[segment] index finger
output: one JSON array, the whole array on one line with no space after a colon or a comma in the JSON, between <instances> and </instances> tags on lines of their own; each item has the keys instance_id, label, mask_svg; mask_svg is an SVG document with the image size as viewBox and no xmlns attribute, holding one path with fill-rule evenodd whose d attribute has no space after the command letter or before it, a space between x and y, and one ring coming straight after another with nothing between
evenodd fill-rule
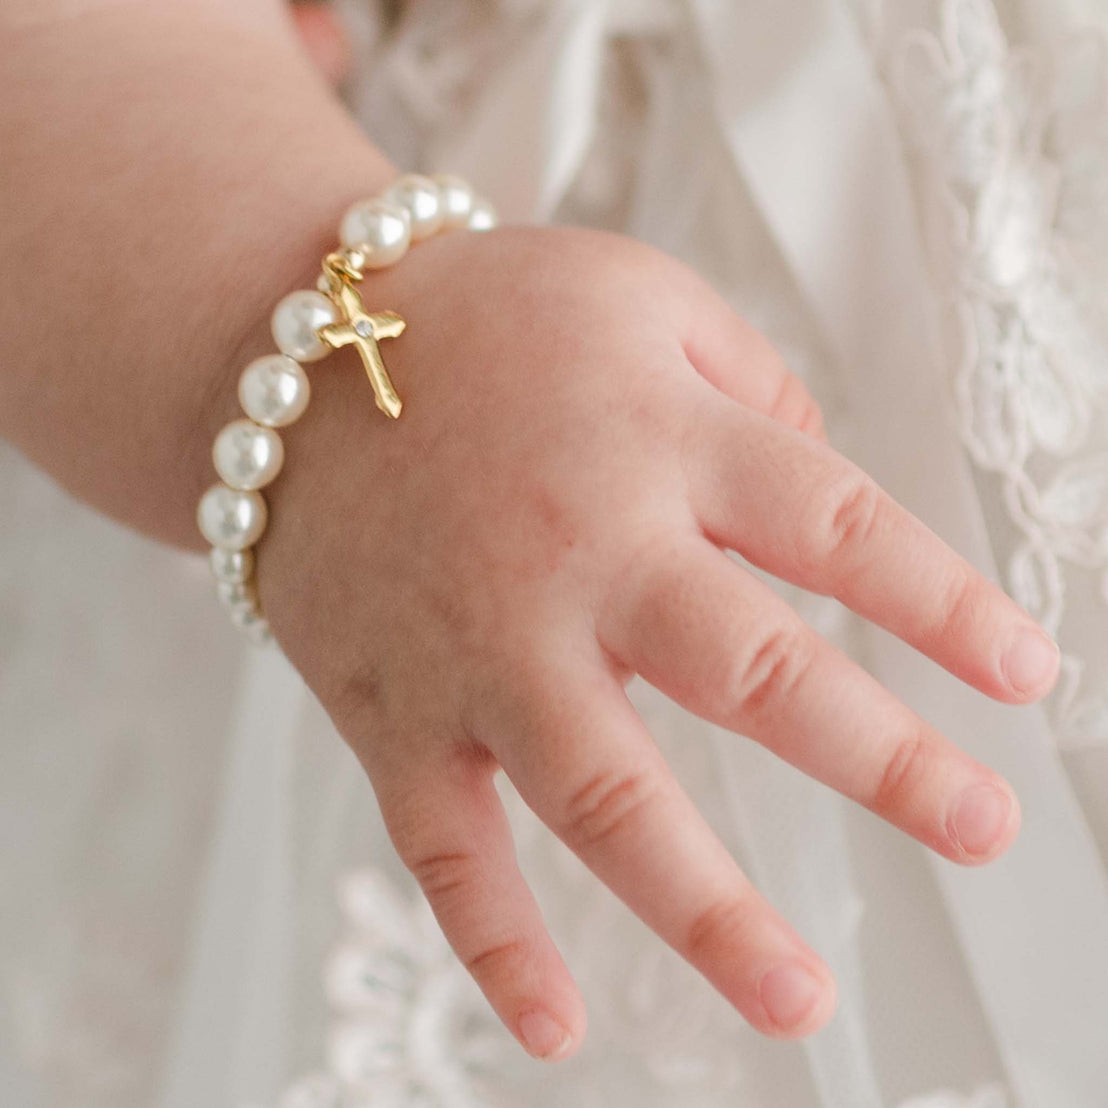
<instances>
[{"instance_id":1,"label":"index finger","mask_svg":"<svg viewBox=\"0 0 1108 1108\"><path fill-rule=\"evenodd\" d=\"M1051 638L1017 603L883 490L862 469L827 445L744 406L707 391L688 431L689 500L706 536L770 573L809 590L831 596L911 644L963 680L996 699L1016 703L1038 699L1052 687L1059 668L1059 650Z\"/></svg>"}]
</instances>

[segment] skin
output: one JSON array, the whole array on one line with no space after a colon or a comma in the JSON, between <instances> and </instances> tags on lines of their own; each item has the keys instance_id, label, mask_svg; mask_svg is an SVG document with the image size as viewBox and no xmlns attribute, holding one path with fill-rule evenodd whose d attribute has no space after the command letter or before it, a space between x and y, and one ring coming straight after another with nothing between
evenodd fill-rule
<instances>
[{"instance_id":1,"label":"skin","mask_svg":"<svg viewBox=\"0 0 1108 1108\"><path fill-rule=\"evenodd\" d=\"M502 768L534 811L619 896L765 1035L794 1039L817 1031L834 1013L832 973L751 884L674 779L624 691L636 672L696 714L759 742L956 863L976 865L1002 854L1018 833L1019 806L1009 784L962 752L816 633L726 550L786 580L837 599L898 635L987 696L1016 705L1043 697L1058 676L1050 641L1039 673L1011 682L1004 657L1017 632L1043 636L1026 613L826 442L818 407L771 346L689 269L652 248L612 234L569 228L506 227L487 234L451 233L425 242L363 284L367 304L399 311L409 327L382 349L405 408L398 422L383 418L352 350L310 366L312 404L302 421L282 431L289 463L266 493L271 521L257 548L259 593L277 639L366 768L395 848L422 887L449 941L505 1024L536 1057L568 1057L585 1036L585 1005L519 870L493 777ZM248 359L270 351L269 310L291 288L310 287L345 206L380 189L397 172L350 121L302 50L284 8L267 0L70 4L11 3L0 18L0 146L6 150L0 193L0 431L76 496L156 540L205 552L194 518L197 498L215 478L209 451L218 428L237 415L236 378ZM953 817L965 792L998 801L991 829L986 808L958 827ZM47 274L67 324L34 291ZM810 995L788 973L798 968L812 977Z\"/></svg>"}]
</instances>

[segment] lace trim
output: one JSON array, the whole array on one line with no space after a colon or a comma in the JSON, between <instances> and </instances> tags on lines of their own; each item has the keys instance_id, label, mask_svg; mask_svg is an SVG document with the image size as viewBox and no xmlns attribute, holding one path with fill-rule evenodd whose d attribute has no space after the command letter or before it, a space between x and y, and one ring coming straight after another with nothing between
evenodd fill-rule
<instances>
[{"instance_id":1,"label":"lace trim","mask_svg":"<svg viewBox=\"0 0 1108 1108\"><path fill-rule=\"evenodd\" d=\"M504 1032L475 983L454 956L423 897L406 900L385 874L372 869L349 873L341 880L338 895L345 930L324 967L324 987L333 1016L327 1037L325 1068L300 1078L278 1099L279 1108L354 1108L363 1104L381 1108L499 1108L504 1102L495 1095L490 1079L504 1051Z\"/></svg>"},{"instance_id":2,"label":"lace trim","mask_svg":"<svg viewBox=\"0 0 1108 1108\"><path fill-rule=\"evenodd\" d=\"M340 882L339 897L345 931L326 962L324 985L333 1017L327 1038L326 1067L298 1078L279 1098L276 1108L508 1108L509 1102L496 1090L495 1076L508 1050L516 1051L473 981L456 960L422 896L406 899L385 874L373 868L350 873ZM944 1090L902 1103L901 1108L1010 1108L1002 1087L990 1083L966 1096ZM656 1079L672 1087L693 1085L705 1079L703 1063L677 1050L666 1053ZM630 999L647 1004L654 1019L657 1014L647 981ZM674 1029L677 1040L686 1037Z\"/></svg>"},{"instance_id":3,"label":"lace trim","mask_svg":"<svg viewBox=\"0 0 1108 1108\"><path fill-rule=\"evenodd\" d=\"M922 214L940 287L948 288L954 350L953 398L962 439L980 474L998 478L1001 502L1016 536L1007 553L1006 578L1013 597L1057 636L1063 651L1063 678L1047 703L1060 746L1072 748L1108 742L1108 699L1089 678L1083 643L1102 649L1108 590L1108 329L1103 306L1108 290L1108 144L1108 42L1094 30L1073 37L1058 61L1009 45L989 0L943 0L939 30L909 32L893 55L890 81L918 162Z\"/></svg>"}]
</instances>

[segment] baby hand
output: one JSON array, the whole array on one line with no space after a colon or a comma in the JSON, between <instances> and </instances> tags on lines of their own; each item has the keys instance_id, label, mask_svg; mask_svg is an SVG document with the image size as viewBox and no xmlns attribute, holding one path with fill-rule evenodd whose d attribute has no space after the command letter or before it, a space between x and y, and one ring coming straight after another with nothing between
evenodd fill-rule
<instances>
[{"instance_id":1,"label":"baby hand","mask_svg":"<svg viewBox=\"0 0 1108 1108\"><path fill-rule=\"evenodd\" d=\"M446 936L503 1021L536 1057L564 1057L581 1043L584 1004L520 873L492 774L500 765L536 814L659 935L689 961L762 1033L800 1037L824 1025L835 1007L835 985L828 969L752 886L675 780L624 691L635 672L699 716L752 738L955 862L990 861L1014 839L1019 807L1008 783L966 755L811 629L774 592L723 551L727 547L774 575L837 599L896 634L987 695L1017 704L1043 696L1056 676L1057 650L1024 611L822 439L819 410L769 345L684 266L634 241L585 230L506 228L483 235L454 233L417 245L399 265L370 276L363 287L367 305L399 311L409 327L382 349L405 409L396 423L384 419L351 352L314 366L312 409L286 436L290 463L268 493L271 523L257 553L260 595L275 635L368 771L393 843L425 892Z\"/></svg>"}]
</instances>

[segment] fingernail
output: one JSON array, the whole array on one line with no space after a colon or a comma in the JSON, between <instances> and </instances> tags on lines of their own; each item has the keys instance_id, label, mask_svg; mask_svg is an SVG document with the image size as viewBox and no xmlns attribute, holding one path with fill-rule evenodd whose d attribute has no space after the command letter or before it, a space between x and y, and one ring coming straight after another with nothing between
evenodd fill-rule
<instances>
[{"instance_id":1,"label":"fingernail","mask_svg":"<svg viewBox=\"0 0 1108 1108\"><path fill-rule=\"evenodd\" d=\"M1004 656L1003 665L1005 674L1010 684L1021 693L1032 692L1045 685L1057 668L1060 655L1058 646L1041 630L1020 627L1016 632Z\"/></svg>"},{"instance_id":2,"label":"fingernail","mask_svg":"<svg viewBox=\"0 0 1108 1108\"><path fill-rule=\"evenodd\" d=\"M802 966L790 963L779 966L764 975L759 986L760 998L772 1021L783 1030L790 1030L800 1023L812 1010L822 990L822 986L815 976Z\"/></svg>"},{"instance_id":3,"label":"fingernail","mask_svg":"<svg viewBox=\"0 0 1108 1108\"><path fill-rule=\"evenodd\" d=\"M521 1015L518 1022L520 1034L529 1052L533 1055L545 1061L553 1061L562 1056L571 1044L572 1036L544 1010L536 1009Z\"/></svg>"},{"instance_id":4,"label":"fingernail","mask_svg":"<svg viewBox=\"0 0 1108 1108\"><path fill-rule=\"evenodd\" d=\"M976 784L966 789L957 800L950 823L950 833L957 845L968 855L985 855L989 853L1007 827L1013 805L1011 796L1005 791L991 784Z\"/></svg>"}]
</instances>

